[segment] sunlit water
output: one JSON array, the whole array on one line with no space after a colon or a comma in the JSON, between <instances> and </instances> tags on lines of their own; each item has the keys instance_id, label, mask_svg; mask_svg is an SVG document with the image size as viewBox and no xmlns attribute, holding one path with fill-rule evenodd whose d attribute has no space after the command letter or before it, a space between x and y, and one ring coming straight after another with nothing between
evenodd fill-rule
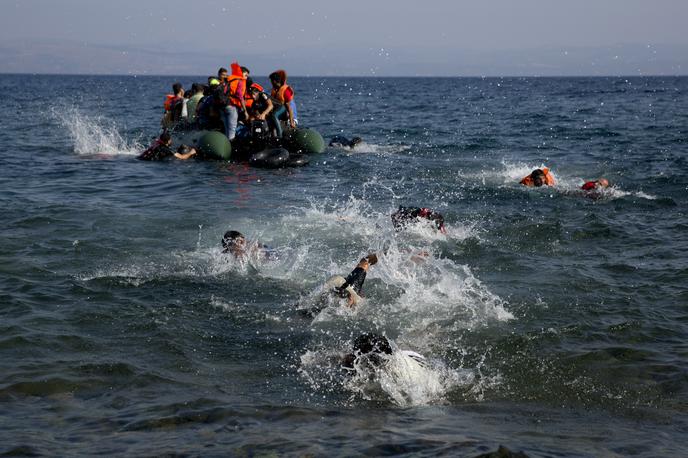
<instances>
[{"instance_id":1,"label":"sunlit water","mask_svg":"<svg viewBox=\"0 0 688 458\"><path fill-rule=\"evenodd\" d=\"M688 78L504 79L295 79L301 122L325 135L362 136L366 143L354 149L329 148L304 168L270 171L232 163L185 161L143 164L134 157L157 133L162 99L174 77L3 76L2 169L0 372L0 454L139 454L248 455L266 453L329 455L436 454L471 456L503 445L537 456L661 456L686 454L688 250L687 190ZM369 270L363 303L354 310L320 292L327 277L347 274L362 256L375 251L380 262ZM340 360L364 331L387 335L396 351L383 366L344 370ZM431 207L445 214L447 235L421 223L396 233L388 216L400 205ZM220 238L230 228L275 249L278 259L229 257L221 252ZM559 184L549 189L526 189L517 184L523 176L538 166L550 167ZM592 200L577 190L585 180L606 176L614 185ZM427 360L419 366L400 351L420 352Z\"/></svg>"}]
</instances>

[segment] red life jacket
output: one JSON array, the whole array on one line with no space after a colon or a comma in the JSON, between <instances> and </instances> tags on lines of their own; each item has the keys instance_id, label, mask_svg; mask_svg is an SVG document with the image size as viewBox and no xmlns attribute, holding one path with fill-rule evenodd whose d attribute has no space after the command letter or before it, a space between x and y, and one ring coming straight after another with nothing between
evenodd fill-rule
<instances>
[{"instance_id":1,"label":"red life jacket","mask_svg":"<svg viewBox=\"0 0 688 458\"><path fill-rule=\"evenodd\" d=\"M181 98L173 94L167 94L164 103L164 107L165 111L171 111L174 105L174 104Z\"/></svg>"},{"instance_id":2,"label":"red life jacket","mask_svg":"<svg viewBox=\"0 0 688 458\"><path fill-rule=\"evenodd\" d=\"M589 181L585 183L581 186L581 188L582 190L587 191L595 190L597 186L597 181Z\"/></svg>"}]
</instances>

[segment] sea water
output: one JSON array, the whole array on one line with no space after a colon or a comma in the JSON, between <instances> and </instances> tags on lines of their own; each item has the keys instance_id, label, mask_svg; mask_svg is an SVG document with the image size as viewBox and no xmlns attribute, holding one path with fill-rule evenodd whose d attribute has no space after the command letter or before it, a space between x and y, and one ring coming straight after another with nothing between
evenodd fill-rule
<instances>
[{"instance_id":1,"label":"sea water","mask_svg":"<svg viewBox=\"0 0 688 458\"><path fill-rule=\"evenodd\" d=\"M504 446L536 456L659 456L688 454L688 344L688 216L688 78L293 78L301 124L319 130L327 140L334 135L361 136L366 142L354 149L328 148L303 169L263 170L226 162L172 161L155 164L134 159L158 133L164 95L176 80L187 86L206 77L62 76L2 75L0 286L0 453L24 455L259 455L272 452L290 455L475 455ZM331 299L315 317L303 313L327 277L349 273L360 258L374 251L379 257L364 286L365 301L353 311ZM396 353L386 367L352 373L340 367L355 338L365 332L385 334L397 350L417 351L427 359L420 370ZM270 262L255 256L238 260L221 253L221 235L230 228L271 247L280 255ZM446 216L447 235L421 223L395 232L389 216L399 205L431 207ZM517 182L534 168L548 166L558 181L554 188L525 189ZM613 186L593 200L577 190L583 181L606 176Z\"/></svg>"}]
</instances>

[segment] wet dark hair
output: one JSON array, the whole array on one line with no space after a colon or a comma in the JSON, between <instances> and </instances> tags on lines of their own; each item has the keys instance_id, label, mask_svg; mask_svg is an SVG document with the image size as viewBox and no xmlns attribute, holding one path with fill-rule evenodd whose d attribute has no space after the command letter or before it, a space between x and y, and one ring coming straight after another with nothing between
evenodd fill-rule
<instances>
[{"instance_id":1,"label":"wet dark hair","mask_svg":"<svg viewBox=\"0 0 688 458\"><path fill-rule=\"evenodd\" d=\"M533 181L533 183L535 187L539 187L543 185L545 181L545 176L544 172L540 169L536 169L531 173L531 177Z\"/></svg>"},{"instance_id":2,"label":"wet dark hair","mask_svg":"<svg viewBox=\"0 0 688 458\"><path fill-rule=\"evenodd\" d=\"M354 352L360 355L369 354L392 354L392 349L391 345L386 337L377 334L369 333L365 333L354 339Z\"/></svg>"},{"instance_id":3,"label":"wet dark hair","mask_svg":"<svg viewBox=\"0 0 688 458\"><path fill-rule=\"evenodd\" d=\"M242 66L240 67L242 72L244 72L248 74L250 74L250 70L246 67Z\"/></svg>"},{"instance_id":4,"label":"wet dark hair","mask_svg":"<svg viewBox=\"0 0 688 458\"><path fill-rule=\"evenodd\" d=\"M172 85L172 90L175 95L180 92L183 88L182 84L178 82L177 82Z\"/></svg>"},{"instance_id":5,"label":"wet dark hair","mask_svg":"<svg viewBox=\"0 0 688 458\"><path fill-rule=\"evenodd\" d=\"M243 234L237 231L231 230L225 233L222 240L222 245L225 250L229 249L229 248L235 244L238 238L244 238Z\"/></svg>"},{"instance_id":6,"label":"wet dark hair","mask_svg":"<svg viewBox=\"0 0 688 458\"><path fill-rule=\"evenodd\" d=\"M350 142L350 146L352 147L363 142L363 139L360 137L353 137Z\"/></svg>"},{"instance_id":7,"label":"wet dark hair","mask_svg":"<svg viewBox=\"0 0 688 458\"><path fill-rule=\"evenodd\" d=\"M159 140L164 143L166 143L171 140L171 136L169 132L165 131L159 136Z\"/></svg>"},{"instance_id":8,"label":"wet dark hair","mask_svg":"<svg viewBox=\"0 0 688 458\"><path fill-rule=\"evenodd\" d=\"M223 67L222 67L218 70L217 75L219 77L221 73L228 73L227 69Z\"/></svg>"},{"instance_id":9,"label":"wet dark hair","mask_svg":"<svg viewBox=\"0 0 688 458\"><path fill-rule=\"evenodd\" d=\"M191 151L192 148L190 146L184 145L180 145L177 149L177 153L184 154L185 154Z\"/></svg>"}]
</instances>

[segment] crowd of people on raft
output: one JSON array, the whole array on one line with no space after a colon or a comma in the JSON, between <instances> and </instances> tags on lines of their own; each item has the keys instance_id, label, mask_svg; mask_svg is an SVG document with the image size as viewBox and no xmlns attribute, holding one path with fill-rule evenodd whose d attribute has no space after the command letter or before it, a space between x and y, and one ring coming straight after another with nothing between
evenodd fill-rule
<instances>
[{"instance_id":1,"label":"crowd of people on raft","mask_svg":"<svg viewBox=\"0 0 688 458\"><path fill-rule=\"evenodd\" d=\"M287 83L287 74L285 70L277 70L268 75L272 88L268 94L265 88L251 79L249 69L234 62L230 66L230 71L223 67L217 71L217 75L208 77L207 84L193 83L189 91L185 90L182 84L177 82L172 85L172 93L167 95L164 102L164 112L161 122L163 133L150 147L138 157L143 160L160 160L173 157L183 161L199 153L193 148L183 145L175 152L170 149L171 143L169 130L214 130L223 132L230 141L239 136L247 136L258 129L275 139L281 139L284 132L283 125L295 129L298 123L294 89Z\"/></svg>"},{"instance_id":2,"label":"crowd of people on raft","mask_svg":"<svg viewBox=\"0 0 688 458\"><path fill-rule=\"evenodd\" d=\"M266 121L270 132L276 139L283 136L282 122L294 129L298 123L294 90L287 82L287 74L285 70L277 70L268 75L272 87L268 95L263 86L252 80L248 68L233 62L230 66L230 72L225 68L220 68L215 76L208 77L207 84L193 83L190 91L186 92L180 83L173 83L173 93L166 96L164 107L165 111L162 121L163 128L177 127L181 128L190 127L206 130L222 130L230 141L236 137L239 123L246 127L254 120Z\"/></svg>"}]
</instances>

